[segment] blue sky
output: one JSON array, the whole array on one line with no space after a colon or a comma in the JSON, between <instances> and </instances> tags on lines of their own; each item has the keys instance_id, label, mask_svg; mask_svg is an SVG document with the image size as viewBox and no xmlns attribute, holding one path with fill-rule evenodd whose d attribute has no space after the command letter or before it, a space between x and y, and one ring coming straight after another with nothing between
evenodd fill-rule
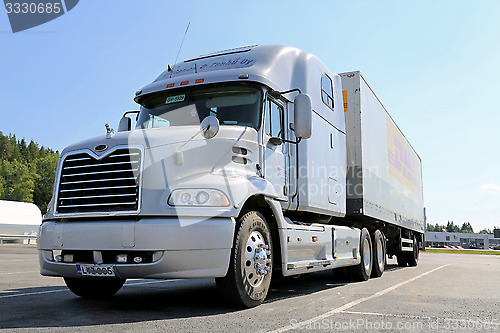
<instances>
[{"instance_id":1,"label":"blue sky","mask_svg":"<svg viewBox=\"0 0 500 333\"><path fill-rule=\"evenodd\" d=\"M0 101L0 131L36 141L45 146L60 150L66 145L104 132L104 124L110 122L115 128L123 111L138 109L133 100L134 92L150 82L174 61L187 24L192 22L179 59L184 59L209 52L253 44L288 44L316 54L333 72L361 71L423 160L424 197L429 223L470 222L476 231L500 224L500 114L497 102L500 72L500 2L496 1L235 1L170 1L82 0L72 11L39 27L13 34L5 12L0 12Z\"/></svg>"}]
</instances>

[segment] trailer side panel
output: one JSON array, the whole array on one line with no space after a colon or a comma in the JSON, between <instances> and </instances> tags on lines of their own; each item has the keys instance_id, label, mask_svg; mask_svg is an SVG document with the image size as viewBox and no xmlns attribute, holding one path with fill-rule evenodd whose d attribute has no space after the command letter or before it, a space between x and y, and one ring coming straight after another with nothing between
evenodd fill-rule
<instances>
[{"instance_id":1,"label":"trailer side panel","mask_svg":"<svg viewBox=\"0 0 500 333\"><path fill-rule=\"evenodd\" d=\"M421 159L410 144L361 74L360 72L341 73L345 106L347 145L347 215L358 218L368 217L368 220L378 220L410 229L419 232L424 232L424 219L421 165Z\"/></svg>"}]
</instances>

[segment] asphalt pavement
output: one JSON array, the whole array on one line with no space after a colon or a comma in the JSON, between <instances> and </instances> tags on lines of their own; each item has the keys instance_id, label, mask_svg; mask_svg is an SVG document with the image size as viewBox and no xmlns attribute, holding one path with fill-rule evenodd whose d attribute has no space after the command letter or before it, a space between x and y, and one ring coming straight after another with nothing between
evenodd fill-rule
<instances>
[{"instance_id":1,"label":"asphalt pavement","mask_svg":"<svg viewBox=\"0 0 500 333\"><path fill-rule=\"evenodd\" d=\"M500 256L423 253L417 267L398 268L394 259L389 260L387 269L382 277L364 282L347 281L337 277L330 271L304 275L298 278L281 281L272 288L265 303L255 308L242 310L227 306L218 296L214 279L176 280L129 280L118 294L107 300L88 300L77 297L66 288L62 278L44 277L39 274L36 246L31 245L0 245L0 330L17 332L38 330L73 332L289 332L333 331L350 332L374 331L395 332L500 332Z\"/></svg>"}]
</instances>

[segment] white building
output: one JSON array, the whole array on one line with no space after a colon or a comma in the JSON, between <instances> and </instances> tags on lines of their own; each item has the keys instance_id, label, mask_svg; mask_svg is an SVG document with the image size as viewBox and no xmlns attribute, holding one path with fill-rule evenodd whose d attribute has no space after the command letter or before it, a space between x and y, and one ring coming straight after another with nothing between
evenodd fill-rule
<instances>
[{"instance_id":1,"label":"white building","mask_svg":"<svg viewBox=\"0 0 500 333\"><path fill-rule=\"evenodd\" d=\"M500 245L500 238L494 238L494 234L483 234L461 233L437 232L425 232L425 239L426 247L442 247L446 245L449 246L461 246L467 249L488 249L494 246Z\"/></svg>"}]
</instances>

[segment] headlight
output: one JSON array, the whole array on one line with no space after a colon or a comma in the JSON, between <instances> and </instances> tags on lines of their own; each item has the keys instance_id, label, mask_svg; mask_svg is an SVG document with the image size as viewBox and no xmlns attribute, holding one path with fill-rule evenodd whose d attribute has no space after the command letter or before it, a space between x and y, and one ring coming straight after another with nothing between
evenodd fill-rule
<instances>
[{"instance_id":1,"label":"headlight","mask_svg":"<svg viewBox=\"0 0 500 333\"><path fill-rule=\"evenodd\" d=\"M229 201L226 195L222 192L218 190L212 189L179 189L173 191L170 196L167 203L171 206L196 206L219 207L225 207L229 206Z\"/></svg>"}]
</instances>

